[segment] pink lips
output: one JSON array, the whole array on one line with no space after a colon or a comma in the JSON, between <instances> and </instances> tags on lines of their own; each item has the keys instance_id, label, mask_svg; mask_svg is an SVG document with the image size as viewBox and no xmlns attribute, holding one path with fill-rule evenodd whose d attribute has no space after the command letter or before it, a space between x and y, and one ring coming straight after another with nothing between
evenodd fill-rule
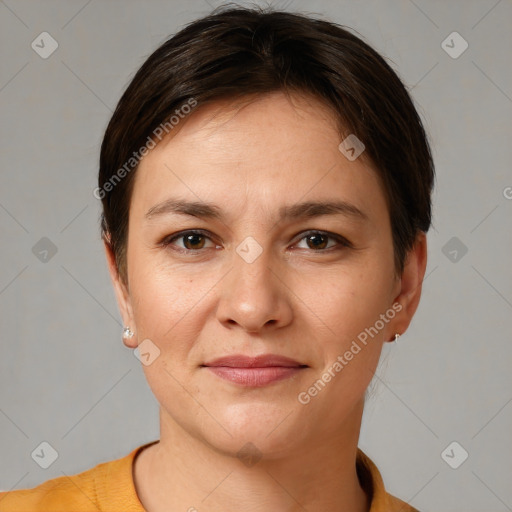
<instances>
[{"instance_id":1,"label":"pink lips","mask_svg":"<svg viewBox=\"0 0 512 512\"><path fill-rule=\"evenodd\" d=\"M250 357L242 355L236 355L219 358L207 363L203 365L218 376L224 379L243 386L254 387L261 387L276 381L285 379L294 375L307 366L289 358L277 355L270 354L254 357Z\"/></svg>"}]
</instances>

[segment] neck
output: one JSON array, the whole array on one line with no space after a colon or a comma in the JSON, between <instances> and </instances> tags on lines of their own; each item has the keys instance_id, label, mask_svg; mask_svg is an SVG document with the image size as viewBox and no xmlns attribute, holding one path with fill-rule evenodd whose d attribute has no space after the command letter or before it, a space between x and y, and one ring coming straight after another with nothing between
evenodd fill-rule
<instances>
[{"instance_id":1,"label":"neck","mask_svg":"<svg viewBox=\"0 0 512 512\"><path fill-rule=\"evenodd\" d=\"M291 512L308 510L312 512L328 509L334 511L369 512L369 501L358 480L356 469L357 446L363 409L362 402L353 411L342 427L335 434L321 435L306 446L293 446L289 452L279 458L241 459L234 454L222 453L185 431L171 417L161 410L160 415L161 436L159 442L142 451L136 461L134 472L135 485L141 502L147 512L178 510L194 512L206 509L210 512L218 512L234 509L255 512L274 510Z\"/></svg>"}]
</instances>

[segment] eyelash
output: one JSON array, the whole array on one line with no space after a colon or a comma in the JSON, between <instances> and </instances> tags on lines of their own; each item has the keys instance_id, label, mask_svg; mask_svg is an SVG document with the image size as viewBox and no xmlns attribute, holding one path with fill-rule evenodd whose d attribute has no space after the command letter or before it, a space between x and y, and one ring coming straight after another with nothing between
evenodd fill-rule
<instances>
[{"instance_id":1,"label":"eyelash","mask_svg":"<svg viewBox=\"0 0 512 512\"><path fill-rule=\"evenodd\" d=\"M172 245L175 240L182 239L188 235L200 235L209 239L213 242L209 232L202 230L186 230L166 237L158 244L164 247L168 247ZM310 235L321 235L328 238L336 240L340 246L347 248L353 248L353 245L345 238L339 235L325 231L317 230L303 231L304 235L298 240L297 244ZM172 249L182 253L195 254L199 253L204 249L189 249L178 247ZM312 252L330 252L333 250L338 250L341 248L336 246L325 249L316 250L311 249Z\"/></svg>"}]
</instances>

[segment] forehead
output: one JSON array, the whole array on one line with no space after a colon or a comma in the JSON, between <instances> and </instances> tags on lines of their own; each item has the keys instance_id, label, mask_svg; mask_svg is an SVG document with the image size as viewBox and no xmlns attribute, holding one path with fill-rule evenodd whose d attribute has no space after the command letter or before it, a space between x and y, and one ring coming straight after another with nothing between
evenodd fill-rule
<instances>
[{"instance_id":1,"label":"forehead","mask_svg":"<svg viewBox=\"0 0 512 512\"><path fill-rule=\"evenodd\" d=\"M228 147L233 156L248 160L252 154L258 153L258 148L246 143L251 139L259 143L268 142L268 149L275 159L275 153L292 151L301 149L306 151L319 143L324 146L340 139L337 127L337 120L332 110L311 95L287 94L277 91L263 95L254 95L235 100L222 100L203 106L184 119L176 134L171 133L159 146L157 150L163 151L171 143L177 148L192 142L209 143L207 149L212 149L216 142L222 142L224 147ZM303 143L305 137L309 142L306 147ZM260 159L265 155L259 154Z\"/></svg>"},{"instance_id":2,"label":"forehead","mask_svg":"<svg viewBox=\"0 0 512 512\"><path fill-rule=\"evenodd\" d=\"M376 210L385 206L383 191L377 174L367 159L362 156L351 162L339 151L341 137L335 116L324 104L309 96L290 96L277 92L260 97L247 99L235 103L226 100L201 107L191 113L160 143L143 158L136 173L132 202L133 211L144 212L170 195L231 205L236 209L253 207L268 212L299 200L338 197L344 200L358 201L361 209Z\"/></svg>"}]
</instances>

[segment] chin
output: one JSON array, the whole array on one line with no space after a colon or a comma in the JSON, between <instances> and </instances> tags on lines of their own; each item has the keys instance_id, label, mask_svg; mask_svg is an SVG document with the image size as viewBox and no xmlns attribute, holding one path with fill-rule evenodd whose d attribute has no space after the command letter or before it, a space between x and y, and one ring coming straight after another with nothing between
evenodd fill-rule
<instances>
[{"instance_id":1,"label":"chin","mask_svg":"<svg viewBox=\"0 0 512 512\"><path fill-rule=\"evenodd\" d=\"M296 403L286 407L282 404L258 402L256 403L231 404L223 409L219 408L212 414L225 429L225 431L220 427L203 433L204 438L214 448L226 454L239 456L247 452L255 451L266 458L277 458L282 454L295 450L298 444L306 437L307 429L303 420L298 424L297 415L292 413L297 409ZM223 430L223 435L218 436L219 430Z\"/></svg>"}]
</instances>

